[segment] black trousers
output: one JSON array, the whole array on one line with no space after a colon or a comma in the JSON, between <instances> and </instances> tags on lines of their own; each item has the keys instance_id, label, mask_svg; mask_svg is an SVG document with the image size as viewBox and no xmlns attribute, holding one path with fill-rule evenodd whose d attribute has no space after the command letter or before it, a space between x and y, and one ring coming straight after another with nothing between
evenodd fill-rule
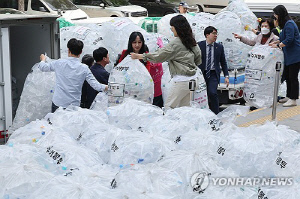
<instances>
[{"instance_id":1,"label":"black trousers","mask_svg":"<svg viewBox=\"0 0 300 199\"><path fill-rule=\"evenodd\" d=\"M210 73L210 77L211 78L207 79L204 74L204 77L206 82L207 88L207 93L208 97L209 105L210 110L216 114L220 113L219 112L219 101L217 89L218 87L218 81L217 72L216 74L215 70L211 70ZM206 71L203 73L206 74Z\"/></svg>"},{"instance_id":2,"label":"black trousers","mask_svg":"<svg viewBox=\"0 0 300 199\"><path fill-rule=\"evenodd\" d=\"M287 97L291 98L289 99L294 99L294 100L299 98L299 84L298 75L300 68L300 62L296 63L291 65L285 66L284 70L283 75L286 81L287 85Z\"/></svg>"},{"instance_id":3,"label":"black trousers","mask_svg":"<svg viewBox=\"0 0 300 199\"><path fill-rule=\"evenodd\" d=\"M161 108L162 108L164 104L163 99L161 94L160 96L154 97L153 101L153 105L155 105Z\"/></svg>"},{"instance_id":4,"label":"black trousers","mask_svg":"<svg viewBox=\"0 0 300 199\"><path fill-rule=\"evenodd\" d=\"M59 107L57 106L52 102L52 111L50 112L54 113Z\"/></svg>"}]
</instances>

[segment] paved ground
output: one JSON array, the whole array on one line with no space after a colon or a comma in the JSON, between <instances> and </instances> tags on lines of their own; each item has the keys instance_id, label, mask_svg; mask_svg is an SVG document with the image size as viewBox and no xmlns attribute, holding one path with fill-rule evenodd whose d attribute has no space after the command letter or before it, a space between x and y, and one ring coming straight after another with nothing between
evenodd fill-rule
<instances>
[{"instance_id":1,"label":"paved ground","mask_svg":"<svg viewBox=\"0 0 300 199\"><path fill-rule=\"evenodd\" d=\"M280 105L278 102L277 108L276 121L280 124L286 125L290 127L292 129L300 133L300 100L297 100L297 105L299 106L289 107L283 107L281 103ZM272 108L266 108L264 109L259 109L249 112L249 114L245 117L238 117L235 123L238 126L245 127L249 126L253 124L262 124L266 122L267 120L271 121L272 115Z\"/></svg>"}]
</instances>

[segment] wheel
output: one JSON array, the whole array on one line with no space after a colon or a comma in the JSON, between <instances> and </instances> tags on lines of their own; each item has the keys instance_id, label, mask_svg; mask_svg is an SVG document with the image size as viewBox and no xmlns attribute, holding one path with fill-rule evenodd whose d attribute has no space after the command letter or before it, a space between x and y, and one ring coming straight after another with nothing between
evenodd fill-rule
<instances>
[{"instance_id":1,"label":"wheel","mask_svg":"<svg viewBox=\"0 0 300 199\"><path fill-rule=\"evenodd\" d=\"M199 12L203 12L204 11L202 6L198 5L199 11Z\"/></svg>"},{"instance_id":2,"label":"wheel","mask_svg":"<svg viewBox=\"0 0 300 199\"><path fill-rule=\"evenodd\" d=\"M243 99L245 98L240 98L239 101L240 105L245 105L246 103L247 102Z\"/></svg>"}]
</instances>

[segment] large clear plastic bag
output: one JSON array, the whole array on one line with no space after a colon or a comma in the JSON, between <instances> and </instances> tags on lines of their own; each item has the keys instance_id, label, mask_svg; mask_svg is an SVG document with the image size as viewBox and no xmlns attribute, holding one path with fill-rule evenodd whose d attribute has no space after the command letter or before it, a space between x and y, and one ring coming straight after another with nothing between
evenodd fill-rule
<instances>
[{"instance_id":1,"label":"large clear plastic bag","mask_svg":"<svg viewBox=\"0 0 300 199\"><path fill-rule=\"evenodd\" d=\"M283 63L283 52L278 49L272 48L266 45L257 45L248 53L247 66L246 64L245 75L244 99L248 102L250 106L254 106L258 108L265 107L270 107L273 102L273 97L275 81L276 70L275 69L276 63L279 62Z\"/></svg>"},{"instance_id":2,"label":"large clear plastic bag","mask_svg":"<svg viewBox=\"0 0 300 199\"><path fill-rule=\"evenodd\" d=\"M168 110L165 115L173 120L184 122L189 125L193 128L197 130L204 128L210 129L208 124L210 120L210 117L214 117L215 115L214 113L207 109L202 109L190 107L181 107L179 108Z\"/></svg>"},{"instance_id":3,"label":"large clear plastic bag","mask_svg":"<svg viewBox=\"0 0 300 199\"><path fill-rule=\"evenodd\" d=\"M123 102L124 98L132 98L152 104L154 91L154 84L152 78L146 68L139 60L132 59L129 55L123 59L116 67L114 67L110 74L108 82L109 82L109 106L117 105Z\"/></svg>"},{"instance_id":4,"label":"large clear plastic bag","mask_svg":"<svg viewBox=\"0 0 300 199\"><path fill-rule=\"evenodd\" d=\"M138 198L146 196L146 198L151 198L155 196L158 198L182 198L184 191L185 187L182 182L181 178L175 171L160 167L154 164L149 164L145 165L137 165L133 166L129 169L123 169L115 176L114 181L116 186L115 190L126 190L126 194L131 198Z\"/></svg>"},{"instance_id":5,"label":"large clear plastic bag","mask_svg":"<svg viewBox=\"0 0 300 199\"><path fill-rule=\"evenodd\" d=\"M220 42L224 42L231 39L232 41L234 38L234 37L232 33L236 33L240 34L243 30L243 28L240 19L235 13L229 11L225 11L223 12L219 12L219 13L215 15L215 17L211 23L218 31L218 41Z\"/></svg>"},{"instance_id":6,"label":"large clear plastic bag","mask_svg":"<svg viewBox=\"0 0 300 199\"><path fill-rule=\"evenodd\" d=\"M155 118L160 115L163 115L163 111L160 108L150 104L132 99L128 98L126 99L125 99L124 103L119 106L109 107L107 110L107 116L108 114L110 124L111 124L123 129L133 130L137 130L150 120L153 118Z\"/></svg>"},{"instance_id":7,"label":"large clear plastic bag","mask_svg":"<svg viewBox=\"0 0 300 199\"><path fill-rule=\"evenodd\" d=\"M226 136L224 141L225 145L221 146L224 148L224 157L223 155L220 163L226 168L230 167L240 175L243 176L247 175L249 176L253 175L264 176L266 177L275 175L276 164L276 156L281 150L291 148L296 140L299 140L299 135L294 131L289 129L284 126L277 126L273 123L268 123L261 126L256 125L245 128L232 128L231 132ZM223 133L222 131L219 133Z\"/></svg>"},{"instance_id":8,"label":"large clear plastic bag","mask_svg":"<svg viewBox=\"0 0 300 199\"><path fill-rule=\"evenodd\" d=\"M217 42L223 43L225 55L227 63L229 69L237 69L244 68L246 64L247 55L251 47L235 39L233 33L241 34L244 32L242 24L240 19L235 13L227 11L225 11L217 14L214 19L213 24L218 30L218 37Z\"/></svg>"},{"instance_id":9,"label":"large clear plastic bag","mask_svg":"<svg viewBox=\"0 0 300 199\"><path fill-rule=\"evenodd\" d=\"M220 12L227 11L229 11L235 13L241 20L243 27L247 25L251 26L253 28L257 28L258 24L256 15L252 12L244 1L245 0L231 0L225 9Z\"/></svg>"},{"instance_id":10,"label":"large clear plastic bag","mask_svg":"<svg viewBox=\"0 0 300 199\"><path fill-rule=\"evenodd\" d=\"M114 142L118 135L123 134L125 131L112 125L108 124L104 124L100 125L90 125L89 129L85 135L80 139L80 144L84 146L94 152L96 152L103 161L103 162L108 163L110 159L110 154L112 151L112 147Z\"/></svg>"},{"instance_id":11,"label":"large clear plastic bag","mask_svg":"<svg viewBox=\"0 0 300 199\"><path fill-rule=\"evenodd\" d=\"M51 131L52 127L49 123L49 122L43 119L42 120L38 120L34 121L29 124L17 129L18 130L13 131L13 132L9 139L8 143L11 144L32 144L41 139L48 133Z\"/></svg>"},{"instance_id":12,"label":"large clear plastic bag","mask_svg":"<svg viewBox=\"0 0 300 199\"><path fill-rule=\"evenodd\" d=\"M41 165L34 159L33 154L28 154L20 153L15 155L15 159L8 159L7 158L5 162L1 162L0 167L2 172L0 176L0 193L2 197L9 198L27 198L29 194L38 188L41 184L45 183L50 180L55 176L49 172ZM17 158L18 155L24 155L28 158Z\"/></svg>"},{"instance_id":13,"label":"large clear plastic bag","mask_svg":"<svg viewBox=\"0 0 300 199\"><path fill-rule=\"evenodd\" d=\"M285 181L288 177L290 181L287 181L287 185L275 186L268 186L262 187L257 191L258 195L264 195L264 197L267 197L273 199L280 199L284 198L293 199L298 199L300 194L300 189L299 178L295 178L295 177L291 179L288 175L286 178L281 178L283 179L282 182L284 185L284 179ZM290 183L292 180L292 186L291 183Z\"/></svg>"},{"instance_id":14,"label":"large clear plastic bag","mask_svg":"<svg viewBox=\"0 0 300 199\"><path fill-rule=\"evenodd\" d=\"M104 193L108 193L109 189L97 183L86 180L82 180L82 178L77 178L73 176L57 176L51 180L41 186L31 194L29 198L35 199L42 198L69 198L84 199L99 198L103 197Z\"/></svg>"},{"instance_id":15,"label":"large clear plastic bag","mask_svg":"<svg viewBox=\"0 0 300 199\"><path fill-rule=\"evenodd\" d=\"M44 158L39 160L48 170L56 174L63 174L69 171L70 169L79 168L79 169L84 166L88 167L103 163L103 160L99 157L97 153L89 149L84 146L77 143L78 141L73 138L66 132L59 128L58 128L47 134L40 140L38 140L35 144L42 153Z\"/></svg>"},{"instance_id":16,"label":"large clear plastic bag","mask_svg":"<svg viewBox=\"0 0 300 199\"><path fill-rule=\"evenodd\" d=\"M196 13L195 16L190 18L189 22L193 32L195 36L195 40L198 42L205 40L206 40L204 33L205 28L211 25L215 17L215 15L209 13L201 12L200 13Z\"/></svg>"},{"instance_id":17,"label":"large clear plastic bag","mask_svg":"<svg viewBox=\"0 0 300 199\"><path fill-rule=\"evenodd\" d=\"M181 177L183 181L184 184L188 185L191 179L191 176L195 173L201 171L211 173L211 172L220 170L220 168L213 159L213 154L211 154L207 151L201 151L195 150L191 151L180 150L176 151L172 151L167 153L158 161L158 165L162 167L176 171Z\"/></svg>"},{"instance_id":18,"label":"large clear plastic bag","mask_svg":"<svg viewBox=\"0 0 300 199\"><path fill-rule=\"evenodd\" d=\"M65 132L69 133L70 136L75 140L75 139L79 141L85 136L85 134L89 133L90 129L94 126L100 126L104 125L108 123L108 118L105 112L92 111L88 109L83 109L79 107L73 106L69 106L69 107L65 109L59 108L55 113L51 114L48 115L48 121L52 123L55 127L60 129Z\"/></svg>"},{"instance_id":19,"label":"large clear plastic bag","mask_svg":"<svg viewBox=\"0 0 300 199\"><path fill-rule=\"evenodd\" d=\"M163 69L163 73L161 81L162 96L165 103L168 93L168 91L170 88L171 75L170 74L168 62L164 62L162 63Z\"/></svg>"},{"instance_id":20,"label":"large clear plastic bag","mask_svg":"<svg viewBox=\"0 0 300 199\"><path fill-rule=\"evenodd\" d=\"M85 55L86 54L93 54L93 51L98 48L104 46L103 28L94 24L94 25L89 27L83 26L75 26L65 27L60 29L60 37L61 57L63 58L67 58L68 56L68 51L67 44L70 39L75 38L82 41L84 44L84 48L83 48L81 56Z\"/></svg>"},{"instance_id":21,"label":"large clear plastic bag","mask_svg":"<svg viewBox=\"0 0 300 199\"><path fill-rule=\"evenodd\" d=\"M159 158L167 152L171 151L172 142L171 141L158 136L152 133L148 134L144 132L138 132L131 131L129 132L125 132L117 137L113 143L111 149L110 161L109 163L113 165L120 165L137 164L139 163L144 164L156 162Z\"/></svg>"},{"instance_id":22,"label":"large clear plastic bag","mask_svg":"<svg viewBox=\"0 0 300 199\"><path fill-rule=\"evenodd\" d=\"M27 75L24 85L17 111L14 119L13 124L10 130L14 130L19 128L37 119L42 119L47 113L51 112L52 99L54 91L55 83L55 72L42 72L38 67L39 62L33 66L33 71ZM52 60L47 59L46 62L50 61Z\"/></svg>"},{"instance_id":23,"label":"large clear plastic bag","mask_svg":"<svg viewBox=\"0 0 300 199\"><path fill-rule=\"evenodd\" d=\"M174 39L174 35L172 31L170 30L171 26L170 28L170 22L171 18L174 18L172 17L179 15L176 13L172 14L170 14L166 15L159 20L157 24L158 32L159 33L165 36L170 40Z\"/></svg>"},{"instance_id":24,"label":"large clear plastic bag","mask_svg":"<svg viewBox=\"0 0 300 199\"><path fill-rule=\"evenodd\" d=\"M104 39L104 44L107 48L109 52L110 57L113 62L117 61L118 54L119 54L123 51L121 50L127 49L129 37L132 32L137 31L141 32L144 36L148 33L143 29L136 24L134 23L128 18L123 17L119 19L119 17L112 20L102 23L103 32L105 40Z\"/></svg>"},{"instance_id":25,"label":"large clear plastic bag","mask_svg":"<svg viewBox=\"0 0 300 199\"><path fill-rule=\"evenodd\" d=\"M98 111L106 111L106 110L108 107L108 95L104 92L99 92L95 98L90 108L91 110Z\"/></svg>"},{"instance_id":26,"label":"large clear plastic bag","mask_svg":"<svg viewBox=\"0 0 300 199\"><path fill-rule=\"evenodd\" d=\"M194 97L191 101L190 105L194 107L197 107L203 109L208 109L208 103L207 88L205 80L201 70L199 68L196 73L197 74L196 83L196 88L194 92Z\"/></svg>"}]
</instances>

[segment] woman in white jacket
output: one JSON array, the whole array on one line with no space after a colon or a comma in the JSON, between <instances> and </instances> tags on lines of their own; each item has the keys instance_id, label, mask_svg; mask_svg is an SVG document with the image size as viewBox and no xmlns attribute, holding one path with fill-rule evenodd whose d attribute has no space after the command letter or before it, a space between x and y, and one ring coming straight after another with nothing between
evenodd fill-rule
<instances>
[{"instance_id":1,"label":"woman in white jacket","mask_svg":"<svg viewBox=\"0 0 300 199\"><path fill-rule=\"evenodd\" d=\"M271 21L266 19L262 19L259 24L261 32L255 38L251 39L244 36L239 35L234 33L234 37L240 39L240 41L248 45L253 46L258 44L259 45L266 45L270 44L270 43L278 40L279 38L272 32L271 31L274 27L273 23L271 23Z\"/></svg>"}]
</instances>

